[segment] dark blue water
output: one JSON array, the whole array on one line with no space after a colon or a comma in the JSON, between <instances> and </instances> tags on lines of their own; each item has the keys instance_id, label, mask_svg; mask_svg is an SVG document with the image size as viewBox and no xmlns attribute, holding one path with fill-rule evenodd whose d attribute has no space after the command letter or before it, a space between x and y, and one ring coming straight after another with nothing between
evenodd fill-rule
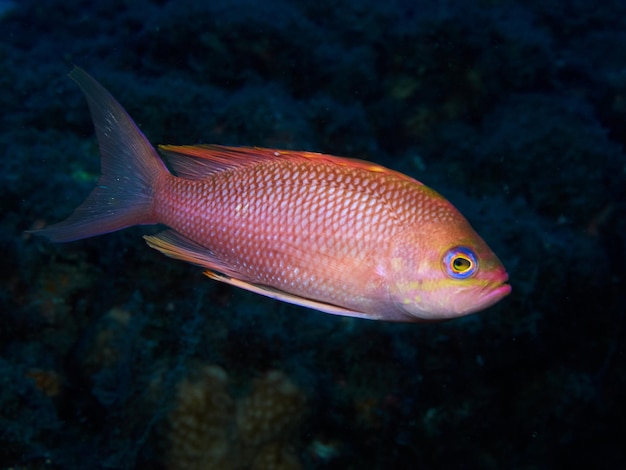
<instances>
[{"instance_id":1,"label":"dark blue water","mask_svg":"<svg viewBox=\"0 0 626 470\"><path fill-rule=\"evenodd\" d=\"M592 1L280 1L16 1L0 1L0 208L0 255L0 469L410 469L414 468L485 469L620 468L626 466L626 451L618 436L624 432L626 377L624 330L626 79L626 3L618 0ZM393 324L337 317L280 303L209 281L194 267L168 259L147 247L140 236L158 228L138 228L65 245L54 245L23 232L62 219L91 191L99 173L98 147L84 98L67 74L77 64L109 88L153 143L249 145L317 151L375 161L411 175L439 190L461 210L504 262L511 276L513 294L486 312L441 324Z\"/></svg>"}]
</instances>

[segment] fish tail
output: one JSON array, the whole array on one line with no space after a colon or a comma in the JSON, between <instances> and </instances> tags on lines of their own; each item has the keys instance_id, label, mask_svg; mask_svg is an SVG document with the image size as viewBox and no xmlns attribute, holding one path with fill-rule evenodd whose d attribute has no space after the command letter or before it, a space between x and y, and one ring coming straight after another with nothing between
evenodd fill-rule
<instances>
[{"instance_id":1,"label":"fish tail","mask_svg":"<svg viewBox=\"0 0 626 470\"><path fill-rule=\"evenodd\" d=\"M153 209L155 187L159 176L169 173L156 151L123 108L109 93L106 89L82 69L77 67L68 74L80 87L87 100L99 143L101 158L101 174L96 187L81 205L66 220L42 229L30 232L47 237L54 242L67 242L116 231L133 225L159 223Z\"/></svg>"}]
</instances>

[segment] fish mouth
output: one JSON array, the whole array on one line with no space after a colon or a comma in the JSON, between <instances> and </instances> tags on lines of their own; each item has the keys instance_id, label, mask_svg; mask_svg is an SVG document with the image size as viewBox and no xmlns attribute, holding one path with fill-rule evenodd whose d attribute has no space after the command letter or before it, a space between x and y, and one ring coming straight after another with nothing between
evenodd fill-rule
<instances>
[{"instance_id":1,"label":"fish mouth","mask_svg":"<svg viewBox=\"0 0 626 470\"><path fill-rule=\"evenodd\" d=\"M502 284L498 286L492 291L491 295L501 298L511 293L512 289L511 285L506 283L502 283Z\"/></svg>"},{"instance_id":2,"label":"fish mouth","mask_svg":"<svg viewBox=\"0 0 626 470\"><path fill-rule=\"evenodd\" d=\"M485 308L492 305L511 293L512 289L511 285L506 283L508 275L501 283L497 284L493 287L484 293L482 300Z\"/></svg>"},{"instance_id":3,"label":"fish mouth","mask_svg":"<svg viewBox=\"0 0 626 470\"><path fill-rule=\"evenodd\" d=\"M488 283L482 287L479 292L475 295L470 294L471 303L470 307L464 302L469 299L466 299L461 303L457 305L455 310L454 308L455 315L449 315L445 318L451 318L481 311L494 305L510 293L512 289L511 285L507 284L508 277L504 278L500 277L499 282L494 282Z\"/></svg>"}]
</instances>

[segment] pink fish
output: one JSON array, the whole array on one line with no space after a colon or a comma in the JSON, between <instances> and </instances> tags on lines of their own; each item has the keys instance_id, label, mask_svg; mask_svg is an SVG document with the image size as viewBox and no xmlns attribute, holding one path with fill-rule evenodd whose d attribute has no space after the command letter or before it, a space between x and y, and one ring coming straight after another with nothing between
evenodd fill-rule
<instances>
[{"instance_id":1,"label":"pink fish","mask_svg":"<svg viewBox=\"0 0 626 470\"><path fill-rule=\"evenodd\" d=\"M509 294L508 275L496 256L453 205L432 189L403 174L369 162L301 151L213 146L159 146L176 174L169 172L159 155L118 102L94 79L78 67L70 73L87 98L100 146L102 174L95 189L67 220L35 232L55 242L65 242L103 234L138 224L165 224L170 230L145 238L149 246L168 256L205 267L207 277L276 299L333 314L392 321L417 321L454 318L487 308Z\"/></svg>"}]
</instances>

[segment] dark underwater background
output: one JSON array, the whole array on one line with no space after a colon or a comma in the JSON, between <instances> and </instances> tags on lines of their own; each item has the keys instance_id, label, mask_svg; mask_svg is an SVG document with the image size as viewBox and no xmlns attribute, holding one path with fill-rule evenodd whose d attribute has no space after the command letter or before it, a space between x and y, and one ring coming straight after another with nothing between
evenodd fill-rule
<instances>
[{"instance_id":1,"label":"dark underwater background","mask_svg":"<svg viewBox=\"0 0 626 470\"><path fill-rule=\"evenodd\" d=\"M371 0L60 1L0 0L0 210L0 469L481 469L626 468L626 432L625 285L626 1ZM111 91L153 143L249 145L316 151L374 161L414 176L451 199L498 254L510 273L513 293L488 311L441 324L395 324L332 316L278 302L207 280L199 268L169 259L146 246L140 235L159 229L145 226L60 246L24 232L65 218L93 188L99 171L98 148L85 100L67 74L75 64L85 69Z\"/></svg>"}]
</instances>

